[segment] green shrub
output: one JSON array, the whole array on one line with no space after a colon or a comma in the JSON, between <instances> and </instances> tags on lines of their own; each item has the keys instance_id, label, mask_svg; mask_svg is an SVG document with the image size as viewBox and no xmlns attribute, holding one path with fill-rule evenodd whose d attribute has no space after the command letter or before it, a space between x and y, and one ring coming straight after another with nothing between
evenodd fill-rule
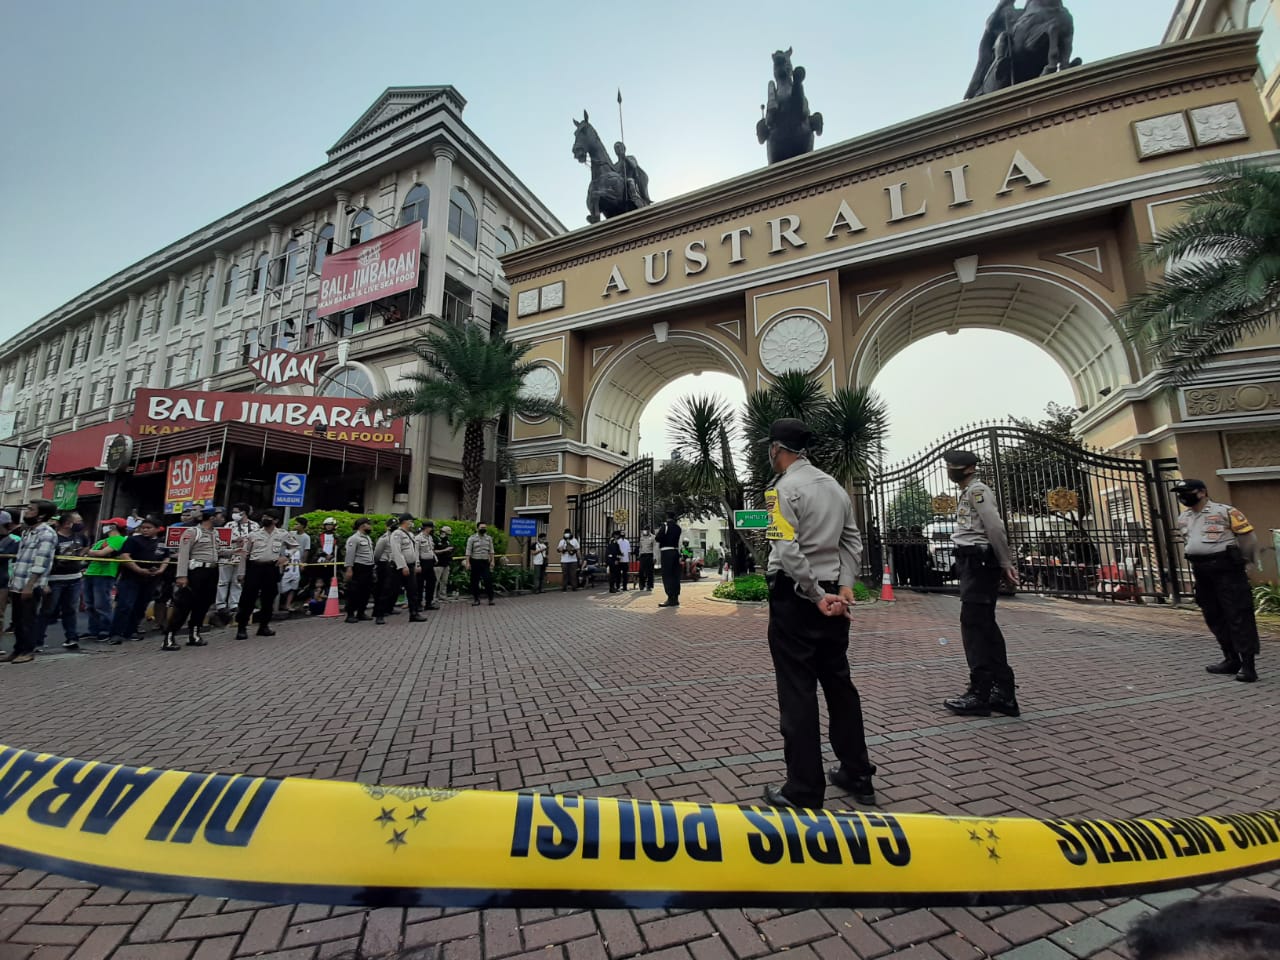
<instances>
[{"instance_id":1,"label":"green shrub","mask_svg":"<svg viewBox=\"0 0 1280 960\"><path fill-rule=\"evenodd\" d=\"M1253 588L1253 596L1256 612L1266 614L1280 614L1280 584L1273 584L1269 583Z\"/></svg>"},{"instance_id":2,"label":"green shrub","mask_svg":"<svg viewBox=\"0 0 1280 960\"><path fill-rule=\"evenodd\" d=\"M718 585L713 592L713 596L720 599L740 601L763 601L768 599L768 586L764 576L760 575L744 575Z\"/></svg>"},{"instance_id":3,"label":"green shrub","mask_svg":"<svg viewBox=\"0 0 1280 960\"><path fill-rule=\"evenodd\" d=\"M860 581L855 581L853 588L854 597L857 602L867 602L871 600L876 596L865 584Z\"/></svg>"}]
</instances>

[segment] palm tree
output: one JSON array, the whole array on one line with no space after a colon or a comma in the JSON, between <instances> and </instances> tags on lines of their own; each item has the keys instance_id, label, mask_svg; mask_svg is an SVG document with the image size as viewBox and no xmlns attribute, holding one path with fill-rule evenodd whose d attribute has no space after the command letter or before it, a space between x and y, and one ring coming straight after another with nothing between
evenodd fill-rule
<instances>
[{"instance_id":1,"label":"palm tree","mask_svg":"<svg viewBox=\"0 0 1280 960\"><path fill-rule=\"evenodd\" d=\"M370 407L385 409L395 416L419 416L444 415L455 434L463 431L463 517L475 517L481 488L487 428L495 427L502 419L515 415L532 420L549 418L566 426L572 423L572 413L560 400L528 395L523 389L524 380L534 365L524 360L531 346L491 337L475 324L448 325L439 333L428 332L412 344L415 352L428 368L426 372L410 372L403 377L411 385L383 393L370 401Z\"/></svg>"},{"instance_id":2,"label":"palm tree","mask_svg":"<svg viewBox=\"0 0 1280 960\"><path fill-rule=\"evenodd\" d=\"M874 454L887 436L888 428L887 406L881 398L867 387L841 389L825 400L816 418L814 456L819 466L847 488L870 479Z\"/></svg>"},{"instance_id":3,"label":"palm tree","mask_svg":"<svg viewBox=\"0 0 1280 960\"><path fill-rule=\"evenodd\" d=\"M1164 278L1130 299L1119 313L1130 339L1163 368L1162 376L1170 382L1185 382L1209 361L1248 336L1280 327L1280 172L1234 161L1207 165L1204 173L1217 188L1185 202L1186 218L1142 250L1148 263L1169 265Z\"/></svg>"}]
</instances>

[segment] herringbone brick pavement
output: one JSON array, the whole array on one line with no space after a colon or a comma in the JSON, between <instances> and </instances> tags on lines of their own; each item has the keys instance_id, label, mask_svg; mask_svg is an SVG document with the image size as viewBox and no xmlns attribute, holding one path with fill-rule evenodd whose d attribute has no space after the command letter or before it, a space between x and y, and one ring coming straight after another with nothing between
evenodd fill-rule
<instances>
[{"instance_id":1,"label":"herringbone brick pavement","mask_svg":"<svg viewBox=\"0 0 1280 960\"><path fill-rule=\"evenodd\" d=\"M755 802L764 783L781 779L782 762L763 608L710 602L710 585L688 588L680 611L658 610L652 594L550 594L502 601L494 608L452 603L421 626L396 618L386 628L309 620L281 624L278 638L237 643L220 630L209 648L163 655L154 641L0 668L0 742L87 758L170 767L454 787L539 788L645 798ZM1264 649L1261 684L1246 687L1202 672L1215 650L1196 614L1182 611L1019 598L1000 607L1025 709L1022 719L959 720L938 709L965 677L955 598L907 595L898 603L859 607L850 657L864 699L883 806L893 811L1036 816L1187 814L1275 806L1280 795L1280 731L1274 722L1280 697L1274 638ZM1133 917L1194 890L1129 900L1013 908L637 911L360 909L272 905L117 890L0 866L0 960L291 960L402 955L419 960L613 960L640 955L668 960L745 960L785 953L788 960L900 957L904 960L1058 960L1123 957L1122 932ZM1280 896L1280 875L1230 883L1230 889Z\"/></svg>"}]
</instances>

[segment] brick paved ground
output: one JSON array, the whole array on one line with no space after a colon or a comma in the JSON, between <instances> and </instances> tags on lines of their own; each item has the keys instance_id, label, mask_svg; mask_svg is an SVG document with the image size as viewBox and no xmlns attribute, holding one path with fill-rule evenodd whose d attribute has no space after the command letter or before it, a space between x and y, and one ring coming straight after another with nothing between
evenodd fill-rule
<instances>
[{"instance_id":1,"label":"brick paved ground","mask_svg":"<svg viewBox=\"0 0 1280 960\"><path fill-rule=\"evenodd\" d=\"M163 655L155 642L42 658L32 665L0 667L0 742L88 758L183 768L465 787L537 787L649 798L752 802L782 770L764 610L708 602L709 586L691 589L680 612L658 610L649 595L555 594L504 601L493 609L453 603L421 627L402 622L352 631L339 621L289 622L275 639L236 643L220 630L210 648ZM1275 805L1280 794L1277 666L1273 639L1261 663L1264 681L1252 687L1209 676L1201 668L1216 650L1194 615L1162 608L1113 607L1021 598L1002 607L1026 711L1021 719L960 720L937 709L964 674L954 598L911 597L859 609L851 660L863 695L886 809L966 814L1099 815L1187 814ZM250 956L308 960L340 956L380 957L400 948L415 959L610 960L639 955L672 960L744 960L785 952L788 960L896 957L913 960L1116 958L1122 930L1137 914L1195 891L1116 901L1004 909L616 911L522 911L360 910L281 906L130 892L0 866L0 960L222 960ZM1280 875L1232 882L1233 889L1280 896Z\"/></svg>"}]
</instances>

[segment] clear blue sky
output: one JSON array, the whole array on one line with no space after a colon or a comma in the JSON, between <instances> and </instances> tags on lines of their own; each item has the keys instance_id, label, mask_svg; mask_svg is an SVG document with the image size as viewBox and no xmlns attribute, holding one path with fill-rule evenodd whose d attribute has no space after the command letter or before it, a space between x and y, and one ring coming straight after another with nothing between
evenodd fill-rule
<instances>
[{"instance_id":1,"label":"clear blue sky","mask_svg":"<svg viewBox=\"0 0 1280 960\"><path fill-rule=\"evenodd\" d=\"M5 229L0 231L1 340L120 269L325 161L325 151L387 86L451 82L469 100L464 118L568 227L583 225L587 172L571 158L572 118L586 108L607 140L616 135L616 89L624 93L627 143L647 171L657 200L762 166L765 154L753 135L776 47L794 46L794 63L807 67L807 97L827 123L820 147L929 112L960 99L973 67L978 37L995 0L922 0L912 3L830 0L802 4L753 1L696 4L675 0L610 5L544 2L461 3L382 0L367 6L331 0L134 0L6 3L0 49L8 89L0 101L0 189ZM1174 0L1069 0L1076 20L1076 53L1091 61L1156 44L1172 12Z\"/></svg>"}]
</instances>

